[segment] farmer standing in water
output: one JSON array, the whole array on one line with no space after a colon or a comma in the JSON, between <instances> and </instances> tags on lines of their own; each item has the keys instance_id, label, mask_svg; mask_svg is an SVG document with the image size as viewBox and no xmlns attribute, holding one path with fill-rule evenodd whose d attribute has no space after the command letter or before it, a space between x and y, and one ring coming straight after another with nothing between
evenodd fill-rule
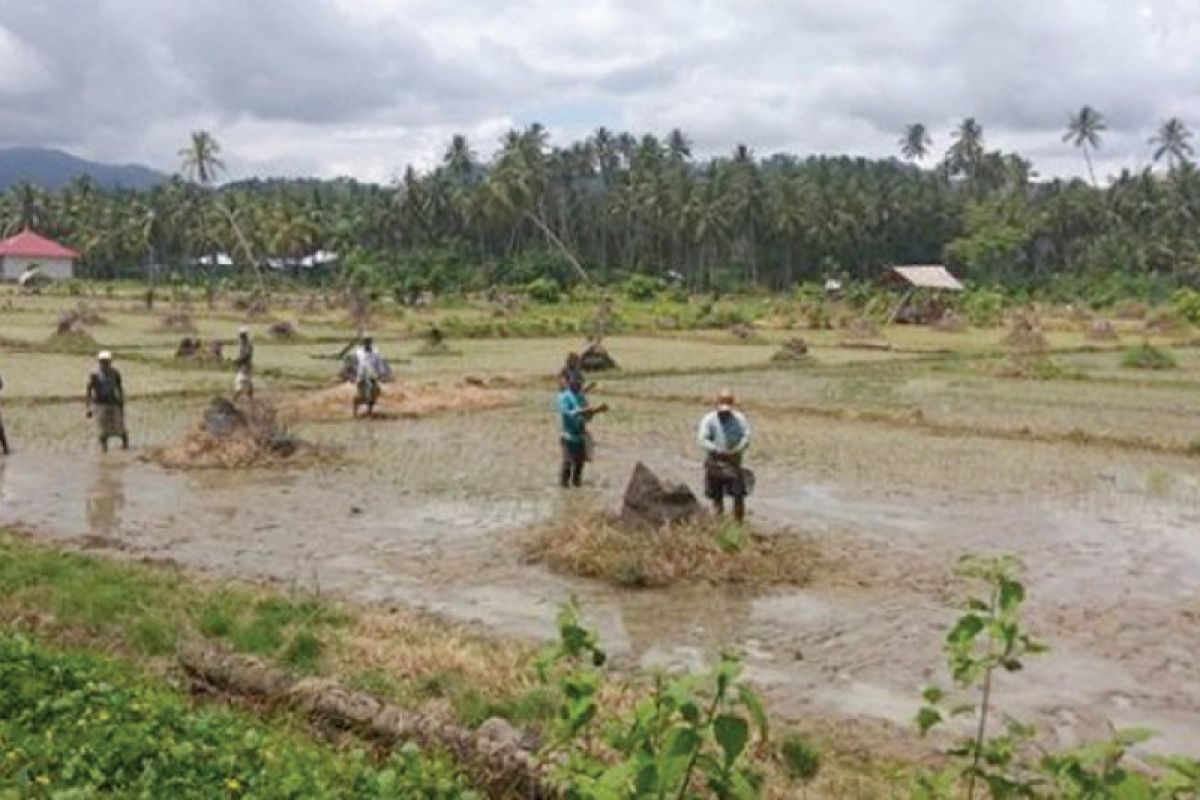
<instances>
[{"instance_id":1,"label":"farmer standing in water","mask_svg":"<svg viewBox=\"0 0 1200 800\"><path fill-rule=\"evenodd\" d=\"M557 399L557 408L561 423L561 437L562 461L560 475L560 485L565 488L571 485L580 488L585 462L590 459L590 435L587 430L587 424L594 415L607 410L607 405L589 406L584 391L582 372L569 377L564 376Z\"/></svg>"},{"instance_id":2,"label":"farmer standing in water","mask_svg":"<svg viewBox=\"0 0 1200 800\"><path fill-rule=\"evenodd\" d=\"M717 398L715 410L704 416L699 426L698 441L707 454L704 467L706 496L713 502L716 513L721 516L724 512L724 499L727 495L733 499L733 513L736 521L743 522L745 514L745 498L749 492L749 472L742 467L743 455L750 443L750 426L744 414L736 410L736 400L731 390L725 389L720 392Z\"/></svg>"},{"instance_id":3,"label":"farmer standing in water","mask_svg":"<svg viewBox=\"0 0 1200 800\"><path fill-rule=\"evenodd\" d=\"M238 332L238 351L234 363L237 370L234 389L234 400L244 395L252 400L254 394L253 377L253 366L254 346L250 339L248 327L242 326Z\"/></svg>"},{"instance_id":4,"label":"farmer standing in water","mask_svg":"<svg viewBox=\"0 0 1200 800\"><path fill-rule=\"evenodd\" d=\"M105 350L98 354L98 369L89 376L86 392L87 418L96 417L99 441L103 451L108 452L108 440L112 437L120 438L123 449L128 449L129 441L124 418L125 396L120 372L112 364L112 354Z\"/></svg>"},{"instance_id":5,"label":"farmer standing in water","mask_svg":"<svg viewBox=\"0 0 1200 800\"><path fill-rule=\"evenodd\" d=\"M380 382L384 369L382 359L374 348L373 337L368 334L363 336L362 344L355 350L356 382L357 389L353 406L353 416L357 417L359 407L364 404L367 408L367 415L372 417L374 407L381 393Z\"/></svg>"}]
</instances>

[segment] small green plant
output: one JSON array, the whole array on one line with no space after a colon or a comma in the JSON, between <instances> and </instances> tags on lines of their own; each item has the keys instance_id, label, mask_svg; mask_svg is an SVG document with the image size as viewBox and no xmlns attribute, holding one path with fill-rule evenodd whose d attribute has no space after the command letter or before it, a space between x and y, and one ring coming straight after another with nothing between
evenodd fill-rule
<instances>
[{"instance_id":1,"label":"small green plant","mask_svg":"<svg viewBox=\"0 0 1200 800\"><path fill-rule=\"evenodd\" d=\"M730 519L721 523L715 533L718 544L725 553L737 553L744 549L750 540L747 529L744 525Z\"/></svg>"},{"instance_id":2,"label":"small green plant","mask_svg":"<svg viewBox=\"0 0 1200 800\"><path fill-rule=\"evenodd\" d=\"M1193 289L1183 288L1176 291L1172 297L1172 306L1177 316L1195 325L1200 325L1200 291Z\"/></svg>"},{"instance_id":3,"label":"small green plant","mask_svg":"<svg viewBox=\"0 0 1200 800\"><path fill-rule=\"evenodd\" d=\"M561 298L561 289L558 283L548 278L539 278L529 283L527 287L527 292L530 298L538 303L545 304L555 304L559 302Z\"/></svg>"},{"instance_id":4,"label":"small green plant","mask_svg":"<svg viewBox=\"0 0 1200 800\"><path fill-rule=\"evenodd\" d=\"M779 753L780 759L787 773L794 779L807 782L816 777L820 767L821 754L819 748L803 735L795 731L784 736L779 745Z\"/></svg>"},{"instance_id":5,"label":"small green plant","mask_svg":"<svg viewBox=\"0 0 1200 800\"><path fill-rule=\"evenodd\" d=\"M1127 349L1121 358L1121 365L1126 368L1160 370L1173 369L1177 367L1177 362L1174 356L1168 351L1153 346L1147 340L1140 344Z\"/></svg>"},{"instance_id":6,"label":"small green plant","mask_svg":"<svg viewBox=\"0 0 1200 800\"><path fill-rule=\"evenodd\" d=\"M985 787L990 798L1068 798L1173 800L1195 796L1200 789L1200 760L1178 757L1156 759L1160 774L1146 775L1129 770L1123 763L1130 747L1147 740L1153 734L1143 729L1115 730L1110 739L1065 752L1051 752L1036 743L1036 727L1003 715L1001 732L992 731L998 713L993 698L993 680L998 671L1017 673L1027 657L1046 651L1046 647L1022 628L1019 614L1025 599L1025 586L1016 578L1020 563L1008 556L986 558L966 557L960 565L960 574L984 585L985 593L966 600L964 611L947 636L945 646L949 670L957 686L956 698L935 684L926 688L916 722L922 735L954 718L968 718L973 733L963 738L947 752L956 762L944 770L917 775L912 796L921 800L964 797L973 800L979 787Z\"/></svg>"},{"instance_id":7,"label":"small green plant","mask_svg":"<svg viewBox=\"0 0 1200 800\"><path fill-rule=\"evenodd\" d=\"M649 692L638 700L629 716L598 724L599 697L606 680L601 670L607 659L593 632L580 625L577 608L571 603L558 616L560 643L538 658L538 672L543 682L556 688L561 699L555 735L542 754L551 763L560 764L555 770L568 800L590 800L712 797L725 800L757 798L761 792L761 778L745 763L753 734L765 745L768 737L767 719L761 701L748 686L738 680L740 666L735 659L725 656L709 675L673 677L657 675ZM596 753L608 750L611 758L601 758Z\"/></svg>"},{"instance_id":8,"label":"small green plant","mask_svg":"<svg viewBox=\"0 0 1200 800\"><path fill-rule=\"evenodd\" d=\"M943 710L948 695L937 685L928 686L923 694L925 704L918 713L917 724L923 734L947 720L948 716L971 716L975 719L974 735L962 740L949 753L966 761L960 772L965 781L968 799L974 797L977 782L987 783L993 794L1008 795L1028 782L1016 760L1017 750L1031 740L1033 729L1012 719L1005 719L1005 733L991 736L993 678L997 670L1012 672L1022 669L1022 660L1028 655L1044 651L1045 647L1020 628L1018 613L1025 598L1024 586L1014 577L1019 564L1008 556L986 559L966 558L960 566L960 575L983 582L988 590L985 596L968 598L963 614L947 636L945 648L950 672L956 684L964 691L975 694L977 700L957 703L947 712Z\"/></svg>"},{"instance_id":9,"label":"small green plant","mask_svg":"<svg viewBox=\"0 0 1200 800\"><path fill-rule=\"evenodd\" d=\"M632 275L624 284L624 293L628 299L638 302L647 302L655 299L664 288L661 280L645 275Z\"/></svg>"}]
</instances>

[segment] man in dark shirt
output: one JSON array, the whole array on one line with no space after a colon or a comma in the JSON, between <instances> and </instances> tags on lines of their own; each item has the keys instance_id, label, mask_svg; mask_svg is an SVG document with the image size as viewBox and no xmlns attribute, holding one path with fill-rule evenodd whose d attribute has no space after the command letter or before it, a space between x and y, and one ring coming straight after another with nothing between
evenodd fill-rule
<instances>
[{"instance_id":1,"label":"man in dark shirt","mask_svg":"<svg viewBox=\"0 0 1200 800\"><path fill-rule=\"evenodd\" d=\"M108 439L115 436L120 438L123 449L128 449L129 441L124 419L124 408L125 396L120 372L112 365L112 354L103 350L98 356L98 369L89 376L86 394L87 416L91 418L96 416L99 440L103 451L108 452Z\"/></svg>"},{"instance_id":2,"label":"man in dark shirt","mask_svg":"<svg viewBox=\"0 0 1200 800\"><path fill-rule=\"evenodd\" d=\"M253 364L254 348L249 336L249 329L244 326L239 329L238 336L238 351L234 363L237 370L235 382L234 400L244 395L252 399L254 394L253 377Z\"/></svg>"}]
</instances>

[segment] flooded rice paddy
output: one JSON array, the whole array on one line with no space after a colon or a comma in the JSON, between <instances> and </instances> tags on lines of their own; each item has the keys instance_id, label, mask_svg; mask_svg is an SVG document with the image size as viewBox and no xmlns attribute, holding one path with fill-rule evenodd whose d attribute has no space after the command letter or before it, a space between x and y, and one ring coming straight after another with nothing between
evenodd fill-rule
<instances>
[{"instance_id":1,"label":"flooded rice paddy","mask_svg":"<svg viewBox=\"0 0 1200 800\"><path fill-rule=\"evenodd\" d=\"M207 398L232 380L226 372L177 368L169 362L169 337L144 341L152 322L139 317L94 330L97 339L130 347L125 368L134 452L100 455L78 401L90 359L81 355L48 355L17 346L0 349L0 372L8 383L2 410L16 454L0 461L0 520L54 540L130 557L169 560L215 573L315 587L371 603L411 605L519 637L547 638L559 603L575 594L612 649L628 664L698 667L726 646L743 652L751 674L784 717L890 726L902 737L927 681L944 678L940 645L963 588L953 573L964 553L1014 553L1027 564L1029 627L1053 648L999 688L999 703L1007 711L1032 717L1064 744L1103 733L1107 722L1155 728L1161 750L1200 752L1200 458L1185 451L1200 435L1200 360L1186 348L1169 380L1121 371L1116 352L1060 355L1079 373L1073 379L1036 381L989 377L973 359L903 355L862 359L832 346L814 350L814 364L790 371L767 368L772 345L725 344L693 337L619 337L607 344L625 370L598 388L614 410L594 424L598 450L584 489L565 493L554 484L558 456L550 377L574 339L452 341L456 355L421 359L412 339L384 336L384 351L397 356L402 382L455 381L467 375L505 375L517 384L515 405L486 411L397 421L338 421L298 425L300 437L339 448L342 457L306 470L167 472L139 458L145 448L174 440L196 423ZM752 524L770 535L810 537L825 567L803 589L756 591L698 586L636 592L557 575L522 561L515 541L526 528L554 516L617 506L627 476L638 459L699 489L700 460L692 437L706 397L726 383L740 392L757 431L753 459L760 483L751 504ZM337 333L332 325L322 340L277 344L259 338L262 391L279 399L327 385ZM0 323L0 336L33 341L37 324L22 316Z\"/></svg>"}]
</instances>

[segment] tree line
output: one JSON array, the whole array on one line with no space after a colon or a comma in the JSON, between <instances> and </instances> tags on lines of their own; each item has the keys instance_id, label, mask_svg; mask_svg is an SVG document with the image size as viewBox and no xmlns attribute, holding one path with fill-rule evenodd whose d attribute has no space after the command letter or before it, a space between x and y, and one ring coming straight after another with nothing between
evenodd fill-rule
<instances>
[{"instance_id":1,"label":"tree line","mask_svg":"<svg viewBox=\"0 0 1200 800\"><path fill-rule=\"evenodd\" d=\"M987 147L983 127L973 117L961 121L942 157L933 164L931 135L921 123L907 126L899 140L899 159L777 154L761 158L742 144L727 155L698 160L685 133L632 135L602 129L566 147L551 147L546 129L538 124L506 133L495 156L483 161L463 136L453 136L438 167L420 173L411 166L390 186L338 180L250 180L216 186L224 169L218 143L205 131L196 132L181 153L180 174L147 191L104 190L84 178L53 194L23 183L0 198L0 234L28 226L80 249L84 274L100 278L144 276L149 268L194 271L199 259L227 253L245 273L261 270L268 258L296 259L320 249L340 253L342 266L374 280L442 291L526 282L534 279L608 281L632 274L668 277L698 288L754 286L776 289L833 276L868 280L893 263L946 263L973 282L1033 285L1065 277L1084 279L1115 275L1193 282L1200 271L1200 188L1189 128L1178 118L1167 119L1151 142L1154 164L1165 162L1165 170L1124 171L1101 187L1091 165L1107 126L1101 113L1087 105L1069 118L1062 141L1080 149L1090 178L1039 181L1029 159Z\"/></svg>"}]
</instances>

